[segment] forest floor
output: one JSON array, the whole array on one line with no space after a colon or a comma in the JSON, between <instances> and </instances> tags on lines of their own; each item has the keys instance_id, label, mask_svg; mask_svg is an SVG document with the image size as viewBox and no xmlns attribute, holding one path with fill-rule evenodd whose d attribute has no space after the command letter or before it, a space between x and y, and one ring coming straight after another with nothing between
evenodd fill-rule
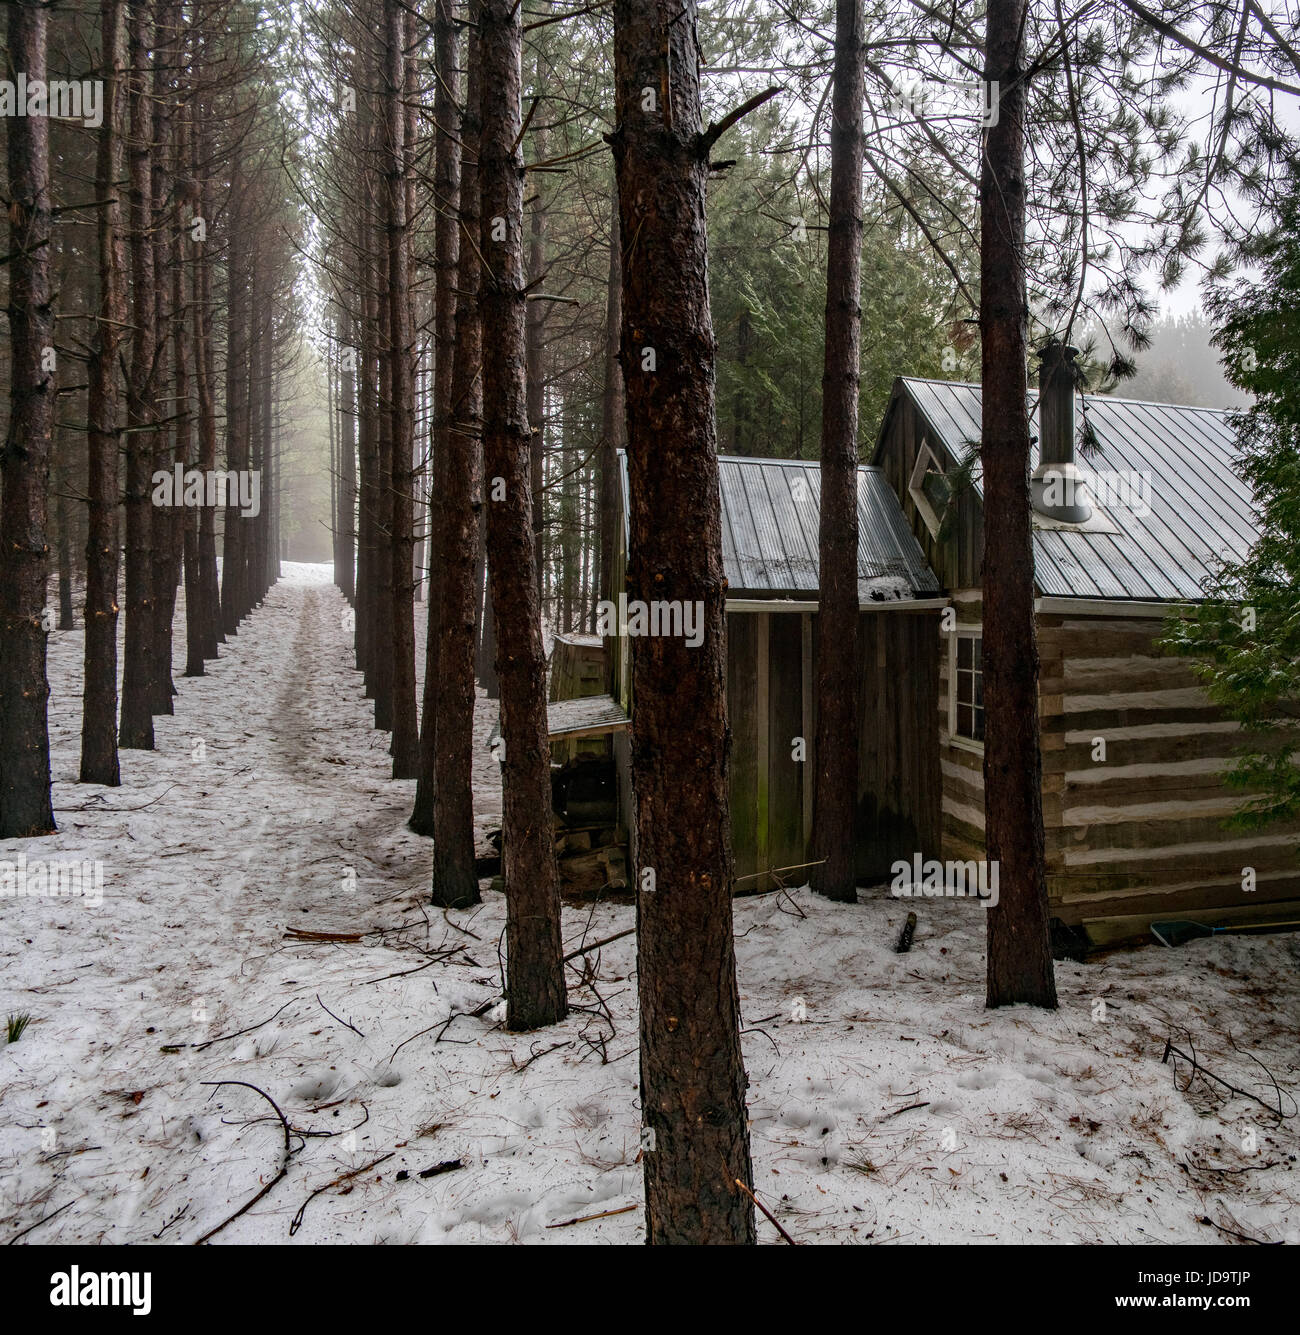
<instances>
[{"instance_id":1,"label":"forest floor","mask_svg":"<svg viewBox=\"0 0 1300 1335\"><path fill-rule=\"evenodd\" d=\"M5 844L0 859L73 860L103 863L103 897L0 899L0 1011L32 1015L21 1040L0 1048L0 1237L38 1242L194 1242L271 1187L214 1242L640 1242L642 1235L633 936L601 949L587 985L571 973L573 1015L551 1031L509 1035L498 1008L504 899L485 887L482 906L446 914L426 904L431 846L405 829L415 784L390 781L386 735L374 732L329 567L286 564L284 577L201 679L185 679L179 637L175 715L158 720L156 753L123 753L123 786L112 790L77 784L82 638L79 630L50 636L51 724L58 835ZM1154 946L1058 968L1059 1012L983 1009L983 911L975 901L921 901L915 947L902 957L891 950L908 905L876 890L848 907L800 891L736 900L736 931L756 1192L800 1243L1300 1241L1296 1102L1300 937L1221 938L1170 950ZM566 907L563 933L569 950L633 926L630 904ZM500 822L496 765L482 744L475 764L480 836ZM1169 1037L1239 1095L1162 1058ZM493 712L480 700L480 741L485 743ZM762 1240L780 1240L760 1217Z\"/></svg>"}]
</instances>

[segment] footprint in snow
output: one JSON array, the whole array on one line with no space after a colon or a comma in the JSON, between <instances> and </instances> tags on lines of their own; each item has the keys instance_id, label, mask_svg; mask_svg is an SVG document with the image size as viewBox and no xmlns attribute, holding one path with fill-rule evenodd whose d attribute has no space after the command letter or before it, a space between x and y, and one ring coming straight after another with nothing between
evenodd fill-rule
<instances>
[{"instance_id":1,"label":"footprint in snow","mask_svg":"<svg viewBox=\"0 0 1300 1335\"><path fill-rule=\"evenodd\" d=\"M292 1098L305 1103L317 1103L327 1098L339 1087L340 1078L336 1073L328 1072L306 1078L293 1087L290 1092Z\"/></svg>"}]
</instances>

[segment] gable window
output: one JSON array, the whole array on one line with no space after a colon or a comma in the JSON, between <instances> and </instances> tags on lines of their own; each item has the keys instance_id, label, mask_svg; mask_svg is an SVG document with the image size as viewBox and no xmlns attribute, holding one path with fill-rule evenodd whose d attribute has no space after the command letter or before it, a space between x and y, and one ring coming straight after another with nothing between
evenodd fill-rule
<instances>
[{"instance_id":1,"label":"gable window","mask_svg":"<svg viewBox=\"0 0 1300 1335\"><path fill-rule=\"evenodd\" d=\"M949 670L949 730L952 738L981 746L984 741L984 708L982 658L982 627L958 628L953 634Z\"/></svg>"},{"instance_id":2,"label":"gable window","mask_svg":"<svg viewBox=\"0 0 1300 1335\"><path fill-rule=\"evenodd\" d=\"M915 465L907 489L932 537L937 537L952 493L951 485L938 460L923 438L919 446Z\"/></svg>"}]
</instances>

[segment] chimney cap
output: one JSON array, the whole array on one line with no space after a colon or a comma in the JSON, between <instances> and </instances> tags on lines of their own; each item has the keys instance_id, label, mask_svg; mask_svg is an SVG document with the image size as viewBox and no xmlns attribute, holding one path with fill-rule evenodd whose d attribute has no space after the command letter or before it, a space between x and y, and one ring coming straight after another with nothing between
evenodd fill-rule
<instances>
[{"instance_id":1,"label":"chimney cap","mask_svg":"<svg viewBox=\"0 0 1300 1335\"><path fill-rule=\"evenodd\" d=\"M1042 362L1055 361L1071 362L1078 355L1079 349L1075 346L1064 342L1059 339L1052 337L1042 344L1036 352Z\"/></svg>"}]
</instances>

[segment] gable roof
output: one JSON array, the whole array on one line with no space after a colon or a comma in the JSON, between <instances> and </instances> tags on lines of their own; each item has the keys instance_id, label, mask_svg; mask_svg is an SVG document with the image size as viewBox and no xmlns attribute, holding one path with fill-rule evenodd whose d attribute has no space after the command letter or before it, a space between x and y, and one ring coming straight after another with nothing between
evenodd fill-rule
<instances>
[{"instance_id":1,"label":"gable roof","mask_svg":"<svg viewBox=\"0 0 1300 1335\"><path fill-rule=\"evenodd\" d=\"M1034 528L1035 579L1042 596L1155 601L1196 601L1204 598L1203 584L1220 554L1236 560L1244 557L1259 534L1251 490L1235 471L1236 440L1225 411L1131 400L1102 395L1083 395L1081 400L1099 447L1076 458L1080 469L1100 475L1134 475L1149 480L1148 506L1097 505L1116 531L1112 533L1063 528ZM981 432L981 386L901 377L894 389L909 396L954 463L960 460ZM1037 392L1030 391L1031 435L1037 436ZM1031 445L1031 468L1038 464L1037 442ZM980 493L981 481L977 465L973 483ZM886 439L883 425L877 453Z\"/></svg>"}]
</instances>

